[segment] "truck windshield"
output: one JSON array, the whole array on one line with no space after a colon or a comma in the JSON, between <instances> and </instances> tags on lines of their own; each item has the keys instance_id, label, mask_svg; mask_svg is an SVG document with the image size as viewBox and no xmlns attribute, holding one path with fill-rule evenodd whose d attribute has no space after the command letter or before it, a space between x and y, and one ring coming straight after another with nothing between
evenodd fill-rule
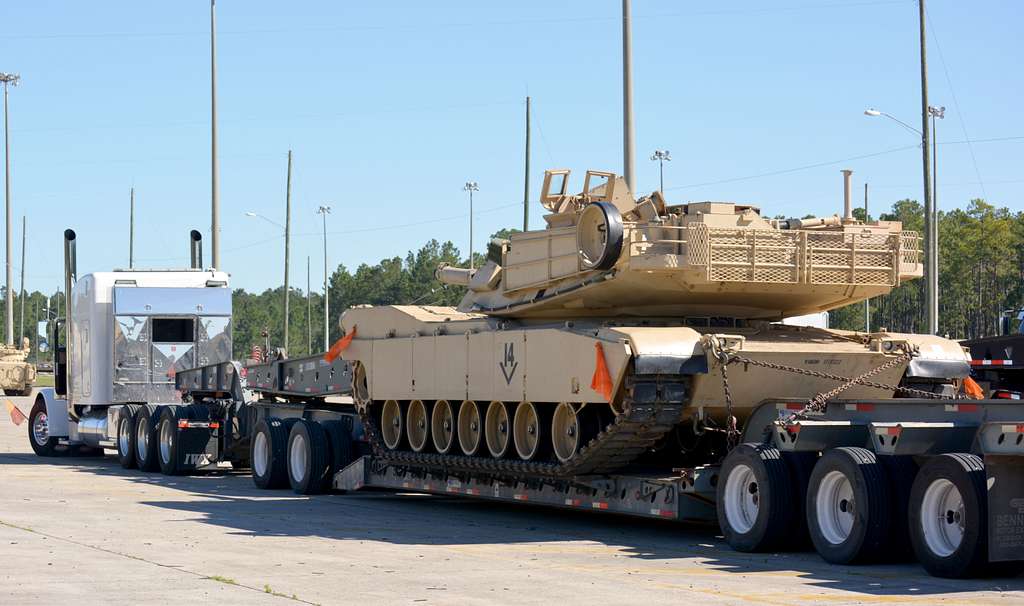
<instances>
[{"instance_id":1,"label":"truck windshield","mask_svg":"<svg viewBox=\"0 0 1024 606\"><path fill-rule=\"evenodd\" d=\"M193 342L195 337L194 326L194 319L190 318L152 318L152 341L162 343L189 343Z\"/></svg>"}]
</instances>

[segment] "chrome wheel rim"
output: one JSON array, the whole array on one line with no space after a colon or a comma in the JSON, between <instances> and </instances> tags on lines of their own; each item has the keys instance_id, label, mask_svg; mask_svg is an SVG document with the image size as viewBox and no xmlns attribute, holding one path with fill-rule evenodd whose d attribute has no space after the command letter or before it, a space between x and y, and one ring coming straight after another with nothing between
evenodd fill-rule
<instances>
[{"instance_id":1,"label":"chrome wheel rim","mask_svg":"<svg viewBox=\"0 0 1024 606\"><path fill-rule=\"evenodd\" d=\"M32 424L32 432L33 438L37 445L42 446L46 446L50 437L48 425L48 416L46 412L39 412L35 417Z\"/></svg>"},{"instance_id":2,"label":"chrome wheel rim","mask_svg":"<svg viewBox=\"0 0 1024 606\"><path fill-rule=\"evenodd\" d=\"M834 545L839 545L849 538L855 520L856 504L854 498L853 487L846 475L839 471L830 471L822 479L815 500L818 527L823 537L830 543Z\"/></svg>"},{"instance_id":3,"label":"chrome wheel rim","mask_svg":"<svg viewBox=\"0 0 1024 606\"><path fill-rule=\"evenodd\" d=\"M292 476L296 481L301 481L305 479L308 467L308 461L309 455L307 451L306 440L304 436L300 434L295 434L291 442L291 447L289 453L289 464Z\"/></svg>"},{"instance_id":4,"label":"chrome wheel rim","mask_svg":"<svg viewBox=\"0 0 1024 606\"><path fill-rule=\"evenodd\" d=\"M122 415L119 421L118 430L118 445L120 454L129 455L131 454L130 445L131 432L130 427L130 417Z\"/></svg>"},{"instance_id":5,"label":"chrome wheel rim","mask_svg":"<svg viewBox=\"0 0 1024 606\"><path fill-rule=\"evenodd\" d=\"M965 510L963 497L958 488L948 479L936 479L928 487L923 496L920 514L924 539L930 551L940 557L948 557L959 549L965 535Z\"/></svg>"},{"instance_id":6,"label":"chrome wheel rim","mask_svg":"<svg viewBox=\"0 0 1024 606\"><path fill-rule=\"evenodd\" d=\"M165 419L160 423L159 438L159 450L161 461L166 464L171 464L171 452L173 444L174 432L174 428L170 419Z\"/></svg>"},{"instance_id":7,"label":"chrome wheel rim","mask_svg":"<svg viewBox=\"0 0 1024 606\"><path fill-rule=\"evenodd\" d=\"M268 440L265 433L261 431L256 434L253 444L253 449L252 464L257 476L264 477L269 466L269 450Z\"/></svg>"},{"instance_id":8,"label":"chrome wheel rim","mask_svg":"<svg viewBox=\"0 0 1024 606\"><path fill-rule=\"evenodd\" d=\"M147 457L149 433L148 424L149 420L148 417L143 416L138 419L136 426L136 450L138 459L142 461Z\"/></svg>"},{"instance_id":9,"label":"chrome wheel rim","mask_svg":"<svg viewBox=\"0 0 1024 606\"><path fill-rule=\"evenodd\" d=\"M754 471L749 465L739 464L734 467L727 478L724 493L724 502L726 518L731 528L741 535L750 531L756 523L759 511L759 486Z\"/></svg>"}]
</instances>

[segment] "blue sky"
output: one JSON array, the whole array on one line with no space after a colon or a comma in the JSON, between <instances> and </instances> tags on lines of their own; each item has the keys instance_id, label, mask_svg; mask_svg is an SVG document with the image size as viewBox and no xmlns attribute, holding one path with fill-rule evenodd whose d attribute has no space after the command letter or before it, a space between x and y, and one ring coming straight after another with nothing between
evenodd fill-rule
<instances>
[{"instance_id":1,"label":"blue sky","mask_svg":"<svg viewBox=\"0 0 1024 606\"><path fill-rule=\"evenodd\" d=\"M323 277L318 205L329 202L329 257L351 267L417 248L429 238L452 239L464 251L468 242L468 202L461 186L468 179L479 181L476 222L477 250L489 232L521 224L524 96L531 95L534 109L532 193L537 197L544 167L574 168L578 187L587 168L621 171L620 3L616 0L492 2L287 2L220 0L217 7L221 185L222 263L236 286L256 291L279 285L284 242L278 227L243 214L253 210L283 223L286 151L294 149L292 284L305 287L305 258L312 256L314 290ZM655 147L672 150L665 177L669 201L727 200L759 204L767 215L833 214L841 205L841 168L853 168L856 188L869 181L873 210L904 197L921 198L920 153L913 135L889 120L864 116L863 109L875 106L920 126L916 4L911 0L633 1L634 71L638 177L641 192L657 188L657 165L647 159ZM209 259L209 4L205 1L3 2L0 71L20 72L24 82L10 93L14 215L29 220L27 288L54 291L61 278L60 232L69 225L79 232L79 270L83 273L127 265L128 192L133 183L137 192L136 265L162 267L186 264L188 228L203 230ZM931 103L948 108L939 130L939 206L945 210L982 196L997 204L1024 211L1024 118L1015 107L1024 93L1020 69L1024 5L1013 0L929 0ZM542 227L540 205L531 207L532 227Z\"/></svg>"}]
</instances>

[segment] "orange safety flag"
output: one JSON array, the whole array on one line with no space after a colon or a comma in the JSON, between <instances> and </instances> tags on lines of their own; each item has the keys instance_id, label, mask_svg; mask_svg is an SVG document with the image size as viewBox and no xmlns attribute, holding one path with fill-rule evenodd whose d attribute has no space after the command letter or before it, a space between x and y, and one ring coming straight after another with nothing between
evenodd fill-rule
<instances>
[{"instance_id":1,"label":"orange safety flag","mask_svg":"<svg viewBox=\"0 0 1024 606\"><path fill-rule=\"evenodd\" d=\"M984 399L984 392L978 383L968 376L964 380L963 385L965 394L973 399Z\"/></svg>"},{"instance_id":2,"label":"orange safety flag","mask_svg":"<svg viewBox=\"0 0 1024 606\"><path fill-rule=\"evenodd\" d=\"M326 362L331 363L340 356L343 351L349 346L352 340L356 336L357 326L353 326L352 330L333 344L329 350L325 353L323 358Z\"/></svg>"},{"instance_id":3,"label":"orange safety flag","mask_svg":"<svg viewBox=\"0 0 1024 606\"><path fill-rule=\"evenodd\" d=\"M592 379L591 388L601 394L606 400L610 402L612 397L613 382L608 369L606 362L602 345L599 341L595 343L596 357L595 370Z\"/></svg>"},{"instance_id":4,"label":"orange safety flag","mask_svg":"<svg viewBox=\"0 0 1024 606\"><path fill-rule=\"evenodd\" d=\"M13 402L9 400L5 400L5 404L8 412L14 424L20 426L27 418Z\"/></svg>"}]
</instances>

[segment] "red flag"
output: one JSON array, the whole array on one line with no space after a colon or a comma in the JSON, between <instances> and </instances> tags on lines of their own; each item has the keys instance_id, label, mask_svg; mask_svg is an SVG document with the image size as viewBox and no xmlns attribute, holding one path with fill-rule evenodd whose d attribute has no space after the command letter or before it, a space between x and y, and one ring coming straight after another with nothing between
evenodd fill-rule
<instances>
[{"instance_id":1,"label":"red flag","mask_svg":"<svg viewBox=\"0 0 1024 606\"><path fill-rule=\"evenodd\" d=\"M596 357L595 370L592 379L591 388L601 394L607 401L611 401L612 395L613 383L606 362L602 345L599 341L595 343Z\"/></svg>"},{"instance_id":2,"label":"red flag","mask_svg":"<svg viewBox=\"0 0 1024 606\"><path fill-rule=\"evenodd\" d=\"M963 387L966 395L973 399L984 399L984 392L978 383L968 376L964 380Z\"/></svg>"},{"instance_id":3,"label":"red flag","mask_svg":"<svg viewBox=\"0 0 1024 606\"><path fill-rule=\"evenodd\" d=\"M27 418L13 402L9 400L5 400L5 404L12 421L15 425L20 426Z\"/></svg>"},{"instance_id":4,"label":"red flag","mask_svg":"<svg viewBox=\"0 0 1024 606\"><path fill-rule=\"evenodd\" d=\"M357 326L353 326L351 331L332 345L328 352L325 353L323 358L326 362L331 363L340 356L343 351L348 347L352 340L356 336Z\"/></svg>"}]
</instances>

